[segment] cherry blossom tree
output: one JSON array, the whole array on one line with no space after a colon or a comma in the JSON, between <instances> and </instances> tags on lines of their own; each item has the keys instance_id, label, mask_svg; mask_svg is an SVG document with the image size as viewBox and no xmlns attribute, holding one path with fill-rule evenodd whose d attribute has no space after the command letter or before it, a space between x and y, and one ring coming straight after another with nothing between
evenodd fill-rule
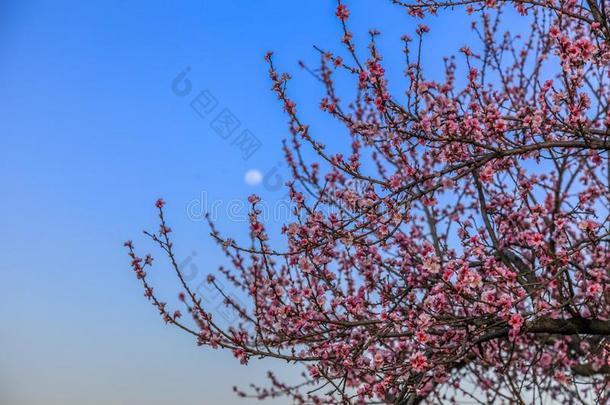
<instances>
[{"instance_id":1,"label":"cherry blossom tree","mask_svg":"<svg viewBox=\"0 0 610 405\"><path fill-rule=\"evenodd\" d=\"M501 404L549 403L579 404L610 403L610 2L606 0L522 0L518 1L420 0L413 3L392 1L416 19L464 7L474 17L473 30L481 41L460 49L457 56L446 58L442 80L427 78L420 57L429 28L421 23L404 41L404 94L391 95L376 39L380 33L371 31L367 50L357 49L349 28L349 9L339 1L336 14L343 29L344 58L322 49L318 75L326 94L319 108L346 127L346 157L324 145L303 120L289 94L290 75L277 72L271 53L266 56L273 87L289 119L290 138L283 147L292 178L287 185L294 208L293 218L281 227L286 247L271 247L257 196L250 196L249 231L252 243L243 245L223 236L210 220L212 233L232 266L220 269L232 288L248 296L248 304L237 303L212 275L207 280L225 299L225 305L239 313L239 322L228 327L215 318L185 278L177 263L161 199L157 203L161 229L148 235L169 260L178 281L188 317L167 307L147 279L153 256L138 257L132 242L126 242L133 268L146 293L166 322L193 336L199 345L228 349L245 365L253 358L271 358L304 366L303 381L293 386L270 374L270 385L237 393L258 398L285 396L295 403L340 404L496 403ZM531 25L525 36L504 29L502 16L515 10ZM357 91L353 100L340 100L334 78L339 74L352 79ZM306 148L319 158L307 163Z\"/></svg>"}]
</instances>

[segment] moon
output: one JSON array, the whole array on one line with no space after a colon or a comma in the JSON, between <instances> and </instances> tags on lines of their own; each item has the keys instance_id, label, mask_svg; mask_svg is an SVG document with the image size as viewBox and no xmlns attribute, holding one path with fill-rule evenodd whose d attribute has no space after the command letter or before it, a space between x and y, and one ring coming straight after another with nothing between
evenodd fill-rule
<instances>
[{"instance_id":1,"label":"moon","mask_svg":"<svg viewBox=\"0 0 610 405\"><path fill-rule=\"evenodd\" d=\"M244 180L246 184L252 186L256 186L262 183L263 177L262 173L258 170L256 169L253 169L249 170L245 173Z\"/></svg>"}]
</instances>

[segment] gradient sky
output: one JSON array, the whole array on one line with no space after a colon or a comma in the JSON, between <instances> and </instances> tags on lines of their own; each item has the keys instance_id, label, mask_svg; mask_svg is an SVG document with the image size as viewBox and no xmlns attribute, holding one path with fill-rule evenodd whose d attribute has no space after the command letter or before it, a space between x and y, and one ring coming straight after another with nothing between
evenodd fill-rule
<instances>
[{"instance_id":1,"label":"gradient sky","mask_svg":"<svg viewBox=\"0 0 610 405\"><path fill-rule=\"evenodd\" d=\"M242 367L230 354L197 347L191 338L165 325L142 295L140 286L130 270L122 242L132 237L143 254L152 248L142 240L140 230L155 227L154 199L164 196L179 256L198 270L192 282L197 283L224 261L193 208L216 201L224 207L256 191L272 202L281 198L283 192L244 184L244 173L252 168L268 174L281 160L281 140L287 136L285 116L270 86L263 54L274 49L279 69L292 72L295 78L289 90L299 104L316 137L339 149L346 134L316 112L322 89L314 79L296 66L301 58L314 66L319 59L312 45L342 52L339 25L334 16L335 1L105 1L31 1L3 0L0 6L0 180L2 187L0 205L0 315L0 403L9 405L134 404L244 404L231 391L232 386L261 380L269 366L279 370L290 379L300 370L271 362L253 360L250 367ZM400 34L413 34L417 22L385 0L347 2L352 12L352 29L364 52L367 29L378 28L384 32L380 42L393 89L402 88ZM199 117L189 106L192 96L205 89L217 99L219 108L228 108L263 144L251 158L245 161L237 147L217 135L210 127L211 119ZM440 74L441 57L472 41L468 18L456 13L426 21L432 30L426 39L424 54L431 75ZM168 270L160 266L151 275L167 300L178 292ZM243 237L245 225L221 209L217 218L220 230ZM189 66L192 94L182 97L172 93L172 80Z\"/></svg>"}]
</instances>

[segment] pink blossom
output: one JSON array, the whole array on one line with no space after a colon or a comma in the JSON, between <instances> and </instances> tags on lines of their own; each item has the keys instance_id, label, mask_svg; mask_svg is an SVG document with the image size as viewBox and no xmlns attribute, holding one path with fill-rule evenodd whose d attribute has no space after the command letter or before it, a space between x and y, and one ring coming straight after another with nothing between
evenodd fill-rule
<instances>
[{"instance_id":1,"label":"pink blossom","mask_svg":"<svg viewBox=\"0 0 610 405\"><path fill-rule=\"evenodd\" d=\"M345 22L349 16L350 13L346 6L343 4L339 4L337 7L336 12L336 16L343 22Z\"/></svg>"},{"instance_id":2,"label":"pink blossom","mask_svg":"<svg viewBox=\"0 0 610 405\"><path fill-rule=\"evenodd\" d=\"M517 313L513 314L512 314L508 320L508 324L512 329L517 331L520 330L524 322L524 321L521 315Z\"/></svg>"},{"instance_id":3,"label":"pink blossom","mask_svg":"<svg viewBox=\"0 0 610 405\"><path fill-rule=\"evenodd\" d=\"M418 372L424 371L428 366L427 359L423 352L418 352L414 354L413 354L410 359L410 364L413 370L413 371Z\"/></svg>"}]
</instances>

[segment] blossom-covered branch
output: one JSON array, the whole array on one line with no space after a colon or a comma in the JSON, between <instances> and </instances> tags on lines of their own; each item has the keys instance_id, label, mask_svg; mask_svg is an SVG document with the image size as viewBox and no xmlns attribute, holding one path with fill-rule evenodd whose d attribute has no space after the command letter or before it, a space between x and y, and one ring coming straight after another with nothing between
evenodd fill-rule
<instances>
[{"instance_id":1,"label":"blossom-covered branch","mask_svg":"<svg viewBox=\"0 0 610 405\"><path fill-rule=\"evenodd\" d=\"M330 150L302 119L289 91L290 75L278 72L271 53L267 56L272 87L288 116L291 137L283 147L293 178L287 185L295 209L293 221L283 225L286 247L272 247L254 195L249 198L251 244L245 247L222 235L211 222L212 234L232 265L221 270L233 288L249 298L247 306L238 302L210 276L208 280L225 299L225 304L239 315L240 323L226 327L217 322L185 280L175 259L161 200L157 202L161 229L148 235L166 255L182 289L180 297L192 319L184 322L180 311L171 313L146 280L153 257L138 258L132 242L127 243L134 271L143 284L146 294L166 321L195 336L199 344L231 350L244 365L253 357L269 357L305 366L302 383L289 385L270 374L270 387L255 387L251 393L238 391L239 395L261 398L286 396L298 404L437 403L544 403L549 397L562 404L609 403L610 393L610 2L602 0L574 1L392 1L416 18L462 6L478 18L472 27L481 42L460 48L459 56L446 58L443 80L428 79L420 56L430 29L421 23L404 41L405 93L392 96L376 39L381 33L372 30L365 60L349 30L350 10L339 1L336 13L343 31L344 57L322 49L318 77L326 92L319 108L345 126L347 155ZM512 6L531 24L527 34L504 30L503 15ZM352 79L358 95L347 103L338 96L334 77L340 74ZM318 155L316 163L305 160L304 147Z\"/></svg>"}]
</instances>

